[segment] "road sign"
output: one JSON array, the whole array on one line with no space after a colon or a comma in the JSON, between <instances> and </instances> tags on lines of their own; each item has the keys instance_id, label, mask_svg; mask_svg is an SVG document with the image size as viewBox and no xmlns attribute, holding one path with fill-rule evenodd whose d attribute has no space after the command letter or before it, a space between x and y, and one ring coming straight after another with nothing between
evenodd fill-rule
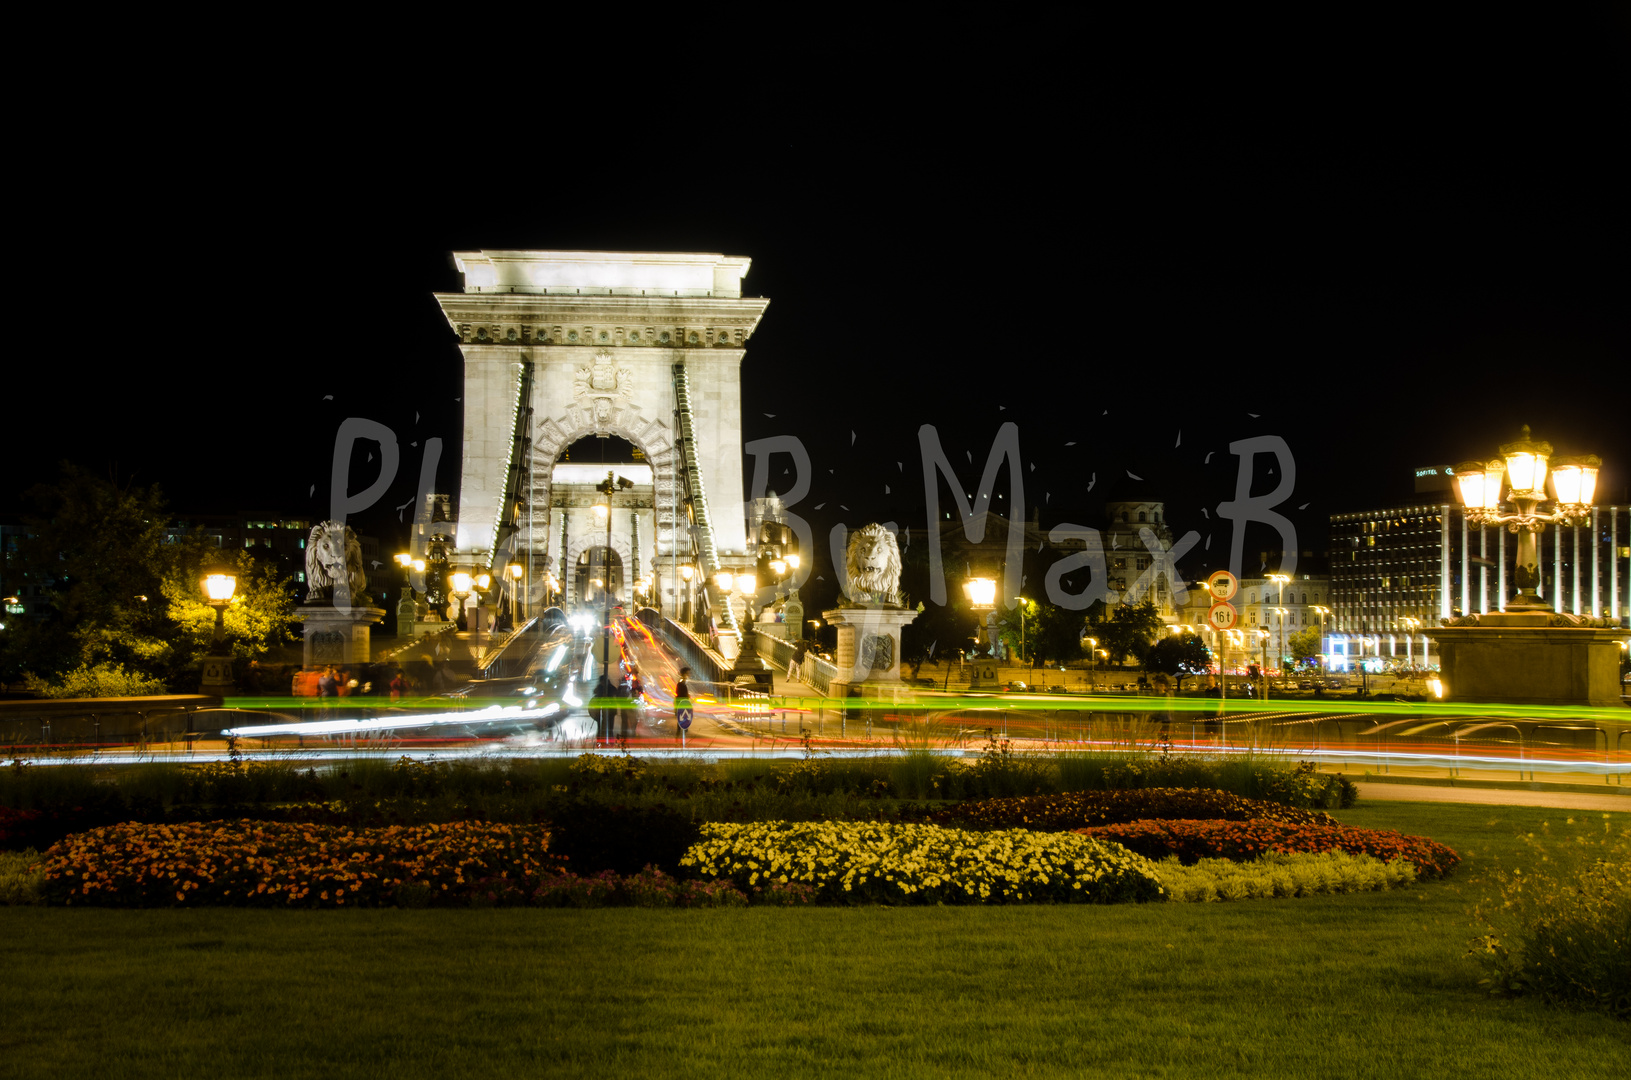
<instances>
[{"instance_id":1,"label":"road sign","mask_svg":"<svg viewBox=\"0 0 1631 1080\"><path fill-rule=\"evenodd\" d=\"M1224 570L1219 570L1210 575L1207 581L1207 587L1214 601L1222 602L1230 600L1237 593L1239 586L1238 580L1231 572Z\"/></svg>"},{"instance_id":2,"label":"road sign","mask_svg":"<svg viewBox=\"0 0 1631 1080\"><path fill-rule=\"evenodd\" d=\"M676 720L678 725L681 730L688 730L692 723L693 714L693 710L688 707L676 709Z\"/></svg>"},{"instance_id":3,"label":"road sign","mask_svg":"<svg viewBox=\"0 0 1631 1080\"><path fill-rule=\"evenodd\" d=\"M1212 605L1208 612L1208 624L1216 631L1228 630L1234 627L1238 619L1238 613L1232 604L1225 601L1221 601Z\"/></svg>"}]
</instances>

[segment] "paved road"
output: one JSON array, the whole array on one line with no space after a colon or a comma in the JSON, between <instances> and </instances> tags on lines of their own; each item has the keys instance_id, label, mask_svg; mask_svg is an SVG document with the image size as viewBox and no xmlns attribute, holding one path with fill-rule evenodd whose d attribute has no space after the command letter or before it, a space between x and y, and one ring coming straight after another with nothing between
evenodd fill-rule
<instances>
[{"instance_id":1,"label":"paved road","mask_svg":"<svg viewBox=\"0 0 1631 1080\"><path fill-rule=\"evenodd\" d=\"M1552 792L1544 791L1449 787L1407 784L1377 784L1359 782L1357 786L1361 800L1449 802L1472 804L1554 807L1566 809L1617 811L1631 813L1631 795L1599 795L1576 792Z\"/></svg>"}]
</instances>

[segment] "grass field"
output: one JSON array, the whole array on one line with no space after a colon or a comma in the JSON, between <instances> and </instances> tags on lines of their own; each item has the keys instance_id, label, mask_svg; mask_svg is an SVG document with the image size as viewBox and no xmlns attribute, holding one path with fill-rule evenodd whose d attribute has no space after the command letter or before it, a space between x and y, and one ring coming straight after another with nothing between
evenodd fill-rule
<instances>
[{"instance_id":1,"label":"grass field","mask_svg":"<svg viewBox=\"0 0 1631 1080\"><path fill-rule=\"evenodd\" d=\"M1467 859L1450 880L1387 893L1229 904L1101 907L263 912L232 910L134 912L29 908L0 909L0 1076L444 1077L449 1076L1149 1076L1619 1077L1631 1055L1631 1028L1603 1017L1484 997L1464 948L1473 931L1466 913L1492 857L1519 858L1515 835L1565 811L1390 802L1337 813L1349 823L1423 833L1456 847Z\"/></svg>"}]
</instances>

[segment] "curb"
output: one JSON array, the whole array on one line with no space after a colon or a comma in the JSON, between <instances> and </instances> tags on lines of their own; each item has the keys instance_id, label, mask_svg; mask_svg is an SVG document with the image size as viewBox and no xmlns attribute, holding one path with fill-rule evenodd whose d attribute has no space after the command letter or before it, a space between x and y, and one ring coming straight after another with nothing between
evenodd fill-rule
<instances>
[{"instance_id":1,"label":"curb","mask_svg":"<svg viewBox=\"0 0 1631 1080\"><path fill-rule=\"evenodd\" d=\"M1398 777L1366 773L1360 776L1349 777L1356 783L1368 783L1436 787L1593 794L1600 795L1619 795L1631 800L1631 786L1606 784L1599 786L1585 784L1538 782L1516 782L1424 777Z\"/></svg>"}]
</instances>

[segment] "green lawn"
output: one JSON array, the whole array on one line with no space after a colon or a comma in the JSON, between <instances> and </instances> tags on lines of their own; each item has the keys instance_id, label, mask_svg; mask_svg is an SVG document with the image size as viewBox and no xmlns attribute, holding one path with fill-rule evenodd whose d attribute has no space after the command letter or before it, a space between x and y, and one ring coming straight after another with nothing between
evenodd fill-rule
<instances>
[{"instance_id":1,"label":"green lawn","mask_svg":"<svg viewBox=\"0 0 1631 1080\"><path fill-rule=\"evenodd\" d=\"M434 1077L531 1075L600 1076L1171 1076L1620 1077L1631 1054L1631 1028L1602 1017L1483 997L1464 949L1481 864L1518 855L1513 836L1565 811L1388 802L1338 814L1351 823L1425 833L1454 846L1467 858L1450 881L1390 893L1234 904L1024 908L289 912L0 909L0 1076Z\"/></svg>"}]
</instances>

